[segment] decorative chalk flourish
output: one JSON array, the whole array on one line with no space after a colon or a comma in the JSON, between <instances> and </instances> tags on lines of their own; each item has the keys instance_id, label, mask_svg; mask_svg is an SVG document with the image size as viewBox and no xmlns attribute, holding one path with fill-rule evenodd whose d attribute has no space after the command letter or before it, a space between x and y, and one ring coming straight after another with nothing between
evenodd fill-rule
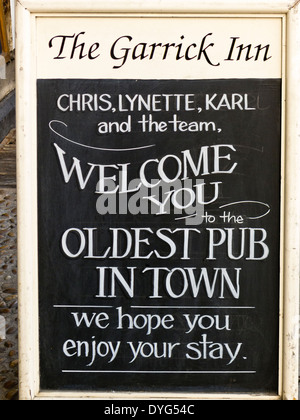
<instances>
[{"instance_id":1,"label":"decorative chalk flourish","mask_svg":"<svg viewBox=\"0 0 300 420\"><path fill-rule=\"evenodd\" d=\"M220 208L221 209L239 205L242 204L255 204L260 205L266 208L267 210L266 212L259 216L253 217L248 216L247 218L251 220L257 220L263 218L268 215L271 211L271 209L269 205L265 203L257 201L239 201L241 202L236 202L224 205L218 208Z\"/></svg>"},{"instance_id":2,"label":"decorative chalk flourish","mask_svg":"<svg viewBox=\"0 0 300 420\"><path fill-rule=\"evenodd\" d=\"M115 152L121 152L134 151L146 149L151 148L156 146L154 145L145 146L132 148L118 149L114 149L102 148L90 146L77 142L66 137L61 134L53 128L53 124L60 124L67 128L69 126L68 125L61 121L57 120L53 120L49 122L49 127L53 133L54 133L63 139L78 146L86 148L100 151Z\"/></svg>"}]
</instances>

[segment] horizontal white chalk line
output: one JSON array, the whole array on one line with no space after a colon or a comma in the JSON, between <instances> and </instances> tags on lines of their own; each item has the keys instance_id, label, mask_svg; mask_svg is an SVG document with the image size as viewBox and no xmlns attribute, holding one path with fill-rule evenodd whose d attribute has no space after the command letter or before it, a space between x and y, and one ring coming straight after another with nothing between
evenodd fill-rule
<instances>
[{"instance_id":1,"label":"horizontal white chalk line","mask_svg":"<svg viewBox=\"0 0 300 420\"><path fill-rule=\"evenodd\" d=\"M54 308L91 308L96 309L113 308L113 306L101 306L83 305L53 305Z\"/></svg>"},{"instance_id":2,"label":"horizontal white chalk line","mask_svg":"<svg viewBox=\"0 0 300 420\"><path fill-rule=\"evenodd\" d=\"M84 373L84 374L88 373L95 374L99 373L116 374L188 374L242 374L256 374L256 371L130 371L98 370L62 370L62 373Z\"/></svg>"},{"instance_id":3,"label":"horizontal white chalk line","mask_svg":"<svg viewBox=\"0 0 300 420\"><path fill-rule=\"evenodd\" d=\"M256 307L248 306L132 306L129 308L134 309L236 309L241 310L243 309L252 310L256 309ZM85 308L90 309L88 308L95 309L108 309L117 308L114 306L110 306L78 305L53 305L54 308Z\"/></svg>"}]
</instances>

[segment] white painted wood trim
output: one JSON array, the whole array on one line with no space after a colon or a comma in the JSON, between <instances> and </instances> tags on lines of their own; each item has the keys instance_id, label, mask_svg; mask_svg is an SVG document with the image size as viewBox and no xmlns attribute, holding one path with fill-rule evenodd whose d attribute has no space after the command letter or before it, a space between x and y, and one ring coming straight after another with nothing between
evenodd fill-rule
<instances>
[{"instance_id":1,"label":"white painted wood trim","mask_svg":"<svg viewBox=\"0 0 300 420\"><path fill-rule=\"evenodd\" d=\"M35 133L35 120L33 116L36 108L33 98L34 87L33 80L33 61L28 48L24 48L25 44L30 46L32 41L32 18L29 12L17 3L17 56L16 60L17 88L16 102L17 122L17 185L18 207L18 261L19 269L18 273L19 291L19 345L20 399L25 400L32 399L38 392L39 388L37 382L38 351L37 347L38 339L37 299L37 283L38 279L37 268L37 194L35 177L36 159L36 154L34 137Z\"/></svg>"},{"instance_id":2,"label":"white painted wood trim","mask_svg":"<svg viewBox=\"0 0 300 420\"><path fill-rule=\"evenodd\" d=\"M32 13L92 13L94 12L99 13L103 12L114 13L170 13L174 14L183 13L270 13L286 13L295 6L296 0L262 0L264 1L250 0L246 1L218 0L213 1L209 0L132 0L128 1L124 0L113 0L109 1L97 0L84 1L80 0L53 0L46 2L39 0L20 0L21 5Z\"/></svg>"},{"instance_id":3,"label":"white painted wood trim","mask_svg":"<svg viewBox=\"0 0 300 420\"><path fill-rule=\"evenodd\" d=\"M299 1L298 6L288 13L287 32L287 109L286 132L286 169L285 174L286 178L285 213L285 235L284 288L283 292L284 304L284 332L283 365L283 398L287 400L298 400L298 366L299 344L299 252L300 243L299 232L300 203L299 198L300 188L300 167L299 163L300 155L300 130L299 126L300 104L300 16Z\"/></svg>"}]
</instances>

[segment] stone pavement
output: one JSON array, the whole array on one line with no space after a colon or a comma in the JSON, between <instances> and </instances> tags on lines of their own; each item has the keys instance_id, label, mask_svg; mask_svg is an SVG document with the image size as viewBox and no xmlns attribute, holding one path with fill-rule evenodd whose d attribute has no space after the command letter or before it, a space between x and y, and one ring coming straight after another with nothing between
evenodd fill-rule
<instances>
[{"instance_id":1,"label":"stone pavement","mask_svg":"<svg viewBox=\"0 0 300 420\"><path fill-rule=\"evenodd\" d=\"M14 129L0 145L0 400L18 400L18 353L17 292L17 223L16 219L17 213L16 193L15 152L15 131Z\"/></svg>"}]
</instances>

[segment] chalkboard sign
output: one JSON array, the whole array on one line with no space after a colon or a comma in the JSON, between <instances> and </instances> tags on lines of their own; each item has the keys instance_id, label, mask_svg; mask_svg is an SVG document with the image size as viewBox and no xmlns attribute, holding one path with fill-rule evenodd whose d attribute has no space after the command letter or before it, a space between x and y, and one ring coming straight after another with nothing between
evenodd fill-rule
<instances>
[{"instance_id":1,"label":"chalkboard sign","mask_svg":"<svg viewBox=\"0 0 300 420\"><path fill-rule=\"evenodd\" d=\"M110 395L125 392L194 395L256 395L282 397L282 331L281 314L283 298L283 244L286 239L283 196L288 193L283 168L287 151L284 134L286 89L284 70L282 14L269 17L180 17L174 18L99 16L66 16L59 30L53 16L36 19L38 65L33 82L36 94L36 144L37 228L37 279L36 284L38 382L41 395L56 393Z\"/></svg>"},{"instance_id":2,"label":"chalkboard sign","mask_svg":"<svg viewBox=\"0 0 300 420\"><path fill-rule=\"evenodd\" d=\"M245 80L179 81L132 80L38 80L39 278L41 373L42 389L56 389L58 385L64 389L123 390L168 390L252 391L276 392L278 379L280 197L281 80Z\"/></svg>"}]
</instances>

